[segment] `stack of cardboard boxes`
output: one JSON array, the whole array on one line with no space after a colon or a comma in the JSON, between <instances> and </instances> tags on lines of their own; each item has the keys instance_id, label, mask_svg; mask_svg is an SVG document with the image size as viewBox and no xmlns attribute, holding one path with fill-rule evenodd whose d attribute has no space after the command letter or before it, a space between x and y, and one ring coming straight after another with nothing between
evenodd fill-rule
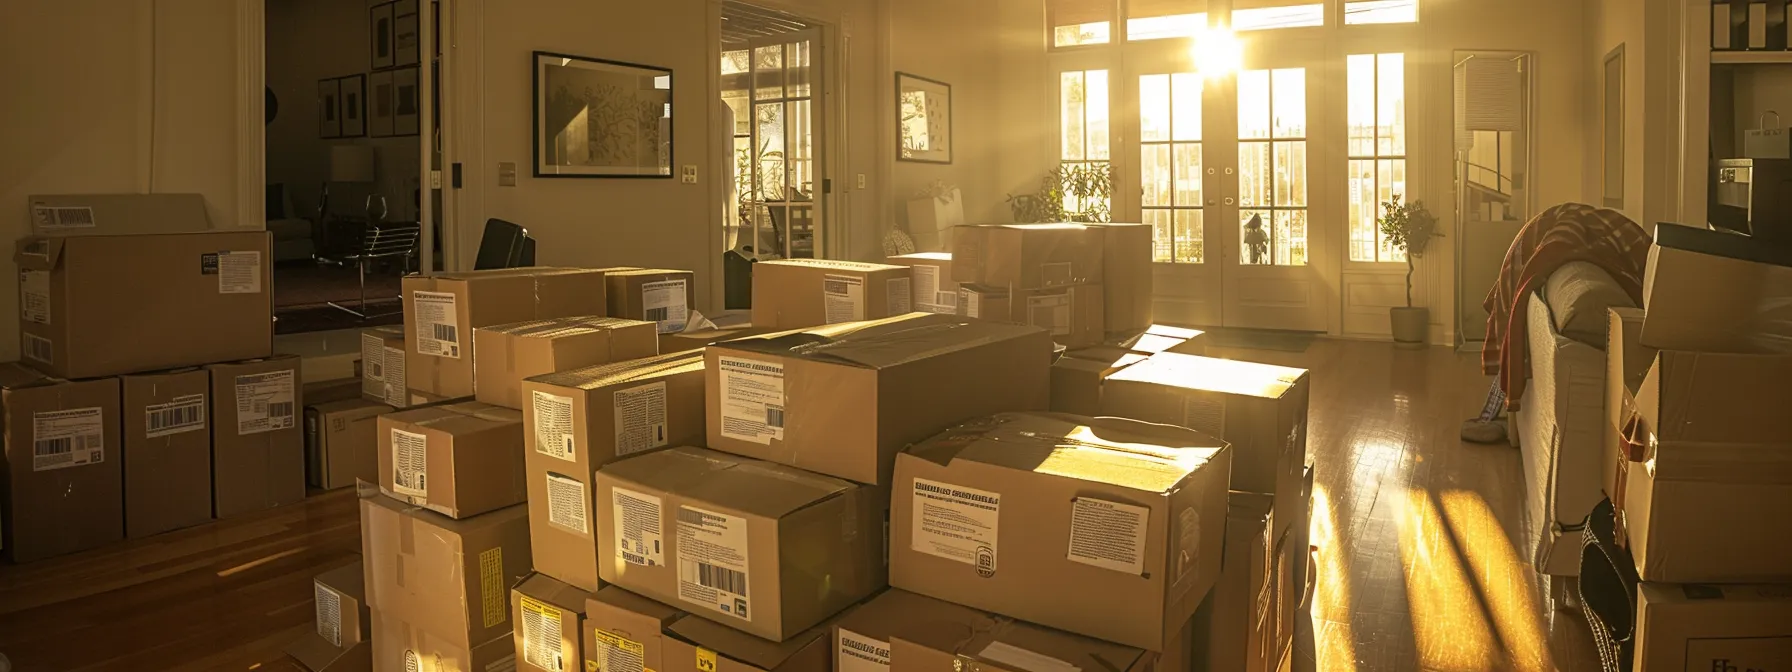
<instances>
[{"instance_id":1,"label":"stack of cardboard boxes","mask_svg":"<svg viewBox=\"0 0 1792 672\"><path fill-rule=\"evenodd\" d=\"M304 395L296 358L273 356L269 240L265 231L213 229L198 195L161 194L126 196L33 196L33 234L17 241L14 258L19 270L21 363L0 365L0 398L7 419L0 502L0 543L15 562L40 559L298 501L304 497L306 470L298 417Z\"/></svg>"},{"instance_id":2,"label":"stack of cardboard boxes","mask_svg":"<svg viewBox=\"0 0 1792 672\"><path fill-rule=\"evenodd\" d=\"M1775 421L1792 403L1792 325L1783 308L1792 302L1792 254L1751 238L1665 224L1658 227L1645 278L1645 310L1612 309L1608 341L1605 491L1614 504L1616 542L1629 550L1642 583L1635 598L1635 669L1765 670L1786 662L1792 635L1792 427Z\"/></svg>"}]
</instances>

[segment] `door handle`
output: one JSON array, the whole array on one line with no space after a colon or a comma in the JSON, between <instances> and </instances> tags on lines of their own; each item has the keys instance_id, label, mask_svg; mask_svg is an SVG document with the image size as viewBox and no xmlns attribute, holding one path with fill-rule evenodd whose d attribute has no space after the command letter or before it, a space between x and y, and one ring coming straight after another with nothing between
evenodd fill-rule
<instances>
[{"instance_id":1,"label":"door handle","mask_svg":"<svg viewBox=\"0 0 1792 672\"><path fill-rule=\"evenodd\" d=\"M1228 207L1234 204L1234 199L1231 197L1227 197L1223 200Z\"/></svg>"},{"instance_id":2,"label":"door handle","mask_svg":"<svg viewBox=\"0 0 1792 672\"><path fill-rule=\"evenodd\" d=\"M1230 167L1226 167L1228 168L1225 168L1225 174L1228 175L1232 175L1234 170Z\"/></svg>"}]
</instances>

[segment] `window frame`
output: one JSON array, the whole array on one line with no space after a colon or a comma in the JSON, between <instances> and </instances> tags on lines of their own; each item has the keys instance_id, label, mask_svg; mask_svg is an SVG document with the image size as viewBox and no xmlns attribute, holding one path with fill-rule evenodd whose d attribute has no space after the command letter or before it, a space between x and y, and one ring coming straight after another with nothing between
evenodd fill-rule
<instances>
[{"instance_id":1,"label":"window frame","mask_svg":"<svg viewBox=\"0 0 1792 672\"><path fill-rule=\"evenodd\" d=\"M1398 154L1381 152L1380 100L1383 56L1396 55L1401 56L1401 114L1403 127L1410 127L1410 115L1406 114L1410 102L1406 83L1410 80L1411 51L1371 51L1364 53L1347 50L1343 55L1345 72L1345 114L1343 131L1344 149L1344 211L1345 219L1343 256L1346 263L1368 267L1385 267L1390 264L1405 264L1407 259L1404 253L1395 258L1384 258L1384 238L1377 223L1372 227L1374 238L1371 247L1375 252L1375 259L1358 259L1354 257L1355 240L1352 229L1355 224L1350 217L1352 166L1358 161L1367 161L1372 167L1372 178L1376 188L1373 209L1376 223L1382 214L1381 198L1379 188L1383 161L1401 161L1402 187L1395 192L1390 178L1390 195L1396 194L1405 199L1412 191L1414 172L1411 157L1414 138L1409 130L1403 129L1404 145ZM1370 155L1352 153L1351 146L1349 110L1351 89L1349 59L1360 56L1370 56L1373 62L1370 96L1375 117L1372 121L1373 135L1370 140L1373 149ZM1409 24L1365 24L1370 25L1413 25Z\"/></svg>"},{"instance_id":2,"label":"window frame","mask_svg":"<svg viewBox=\"0 0 1792 672\"><path fill-rule=\"evenodd\" d=\"M1145 140L1142 128L1138 129L1134 142L1138 162L1131 175L1138 181L1140 220L1147 225L1154 223L1145 215L1150 212L1162 212L1168 216L1171 235L1169 258L1158 259L1156 231L1153 227L1153 263L1197 266L1211 263L1206 226L1205 188L1203 170L1208 159L1205 133L1206 113L1204 109L1207 83L1196 73L1172 72L1141 73L1127 81L1133 94L1133 113L1127 121L1136 124L1141 120L1143 77L1165 77L1168 126L1165 139ZM1168 192L1169 205L1148 205L1144 199L1144 154L1147 148L1162 147L1167 148L1170 182ZM1196 140L1179 140L1176 136L1176 81L1178 75L1191 75L1198 84L1196 99L1200 116L1197 125ZM1178 147L1193 147L1201 153L1193 177L1200 188L1193 205L1177 203L1176 151ZM1179 212L1193 212L1196 220L1194 228L1200 233L1201 252L1197 260L1179 260L1176 217Z\"/></svg>"}]
</instances>

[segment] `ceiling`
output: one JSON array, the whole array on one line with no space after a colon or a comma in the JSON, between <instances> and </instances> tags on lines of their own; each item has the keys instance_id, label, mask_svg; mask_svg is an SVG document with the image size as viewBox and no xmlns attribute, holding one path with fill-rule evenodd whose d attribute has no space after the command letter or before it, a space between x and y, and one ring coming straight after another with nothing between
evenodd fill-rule
<instances>
[{"instance_id":1,"label":"ceiling","mask_svg":"<svg viewBox=\"0 0 1792 672\"><path fill-rule=\"evenodd\" d=\"M734 0L727 0L723 3L721 31L722 45L734 47L743 46L750 40L804 30L816 26L813 22L796 15L777 10L760 7Z\"/></svg>"}]
</instances>

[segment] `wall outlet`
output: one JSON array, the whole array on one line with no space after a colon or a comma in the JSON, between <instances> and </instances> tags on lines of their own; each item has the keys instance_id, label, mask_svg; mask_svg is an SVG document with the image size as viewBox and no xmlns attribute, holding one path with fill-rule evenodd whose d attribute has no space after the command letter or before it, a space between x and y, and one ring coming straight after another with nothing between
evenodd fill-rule
<instances>
[{"instance_id":1,"label":"wall outlet","mask_svg":"<svg viewBox=\"0 0 1792 672\"><path fill-rule=\"evenodd\" d=\"M698 169L696 165L684 165L682 168L682 182L686 184L696 184L698 181Z\"/></svg>"},{"instance_id":2,"label":"wall outlet","mask_svg":"<svg viewBox=\"0 0 1792 672\"><path fill-rule=\"evenodd\" d=\"M443 186L443 178L442 171L438 170L430 170L430 188L440 190Z\"/></svg>"},{"instance_id":3,"label":"wall outlet","mask_svg":"<svg viewBox=\"0 0 1792 672\"><path fill-rule=\"evenodd\" d=\"M498 165L498 185L503 186L512 187L516 186L517 166L516 162L500 162Z\"/></svg>"},{"instance_id":4,"label":"wall outlet","mask_svg":"<svg viewBox=\"0 0 1792 672\"><path fill-rule=\"evenodd\" d=\"M861 190L867 188L867 178L866 174L861 173L856 175L856 188Z\"/></svg>"}]
</instances>

